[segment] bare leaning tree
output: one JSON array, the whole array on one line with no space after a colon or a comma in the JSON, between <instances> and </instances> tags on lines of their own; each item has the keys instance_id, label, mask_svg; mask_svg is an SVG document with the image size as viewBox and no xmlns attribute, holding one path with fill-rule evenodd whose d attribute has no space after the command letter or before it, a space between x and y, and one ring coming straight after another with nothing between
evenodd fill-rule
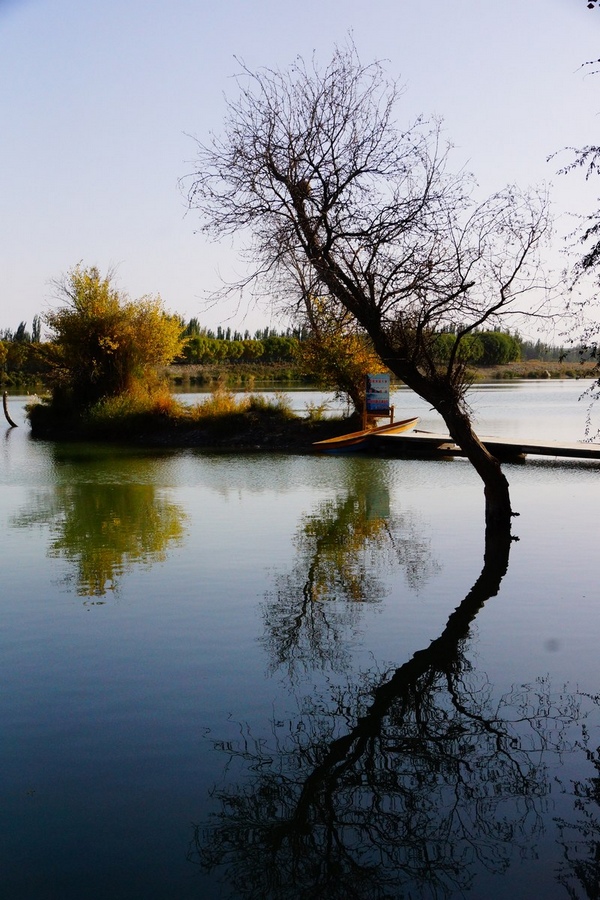
<instances>
[{"instance_id":1,"label":"bare leaning tree","mask_svg":"<svg viewBox=\"0 0 600 900\"><path fill-rule=\"evenodd\" d=\"M453 439L459 444L485 483L486 525L507 528L512 516L508 483L497 460L485 448L473 430L465 396L468 335L487 323L497 327L504 313L519 311L524 294L533 295L538 305L528 313L540 313L545 297L539 262L540 246L549 229L546 197L541 193L524 193L511 186L479 204L473 200L474 181L467 173L449 171L449 148L442 142L439 122L419 119L403 130L396 124L396 110L402 91L378 62L363 66L354 47L336 49L327 68L299 59L287 70L242 70L239 98L228 102L223 133L206 144L199 142L196 169L189 180L189 205L202 214L205 232L216 238L240 232L251 235L249 275L238 287L258 282L274 296L296 296L306 306L316 297L328 304L331 314L350 314L371 340L384 365L442 415ZM450 353L440 363L439 332L454 334Z\"/></svg>"}]
</instances>

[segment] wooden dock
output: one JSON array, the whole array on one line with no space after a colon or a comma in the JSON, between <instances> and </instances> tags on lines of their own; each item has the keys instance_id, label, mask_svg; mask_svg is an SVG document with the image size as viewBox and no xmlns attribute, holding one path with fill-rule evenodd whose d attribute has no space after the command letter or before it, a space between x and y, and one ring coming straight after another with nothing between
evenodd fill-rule
<instances>
[{"instance_id":1,"label":"wooden dock","mask_svg":"<svg viewBox=\"0 0 600 900\"><path fill-rule=\"evenodd\" d=\"M489 450L499 459L508 461L522 459L527 455L533 455L600 460L600 444L583 442L537 441L513 440L478 435L480 439ZM394 455L419 456L464 456L462 449L447 435L415 430L407 433L374 436L369 444L380 451Z\"/></svg>"}]
</instances>

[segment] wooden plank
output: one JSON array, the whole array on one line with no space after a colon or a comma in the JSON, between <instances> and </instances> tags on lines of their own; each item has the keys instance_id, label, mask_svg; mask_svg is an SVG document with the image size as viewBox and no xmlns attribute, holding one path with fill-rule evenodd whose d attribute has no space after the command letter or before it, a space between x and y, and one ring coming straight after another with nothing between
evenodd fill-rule
<instances>
[{"instance_id":1,"label":"wooden plank","mask_svg":"<svg viewBox=\"0 0 600 900\"><path fill-rule=\"evenodd\" d=\"M479 437L493 454L504 457L511 456L538 455L587 459L600 459L600 443L576 442L514 440L485 436ZM463 455L461 448L447 435L418 431L406 434L390 435L380 434L374 440L379 448L391 450L395 447L406 452L427 451L442 455Z\"/></svg>"}]
</instances>

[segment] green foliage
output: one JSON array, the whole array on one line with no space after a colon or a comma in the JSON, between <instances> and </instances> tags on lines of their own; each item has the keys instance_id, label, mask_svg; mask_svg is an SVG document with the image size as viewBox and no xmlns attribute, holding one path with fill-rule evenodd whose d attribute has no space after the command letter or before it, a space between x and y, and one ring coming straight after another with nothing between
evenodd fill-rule
<instances>
[{"instance_id":1,"label":"green foliage","mask_svg":"<svg viewBox=\"0 0 600 900\"><path fill-rule=\"evenodd\" d=\"M249 361L256 360L262 358L264 353L264 346L262 342L258 340L244 339L243 344L243 351L242 360Z\"/></svg>"},{"instance_id":2,"label":"green foliage","mask_svg":"<svg viewBox=\"0 0 600 900\"><path fill-rule=\"evenodd\" d=\"M40 352L41 326L40 316L34 316L31 333L27 329L27 323L22 321L14 331L10 328L0 329L0 379L4 385L17 384L31 386L38 383L43 378L47 371L47 366Z\"/></svg>"},{"instance_id":3,"label":"green foliage","mask_svg":"<svg viewBox=\"0 0 600 900\"><path fill-rule=\"evenodd\" d=\"M306 403L306 409L308 422L319 423L326 419L329 406L325 401L321 403Z\"/></svg>"},{"instance_id":4,"label":"green foliage","mask_svg":"<svg viewBox=\"0 0 600 900\"><path fill-rule=\"evenodd\" d=\"M456 349L456 362L486 366L504 364L517 361L521 359L522 344L519 338L504 332L490 331L470 333L462 337ZM457 336L454 332L443 332L433 336L434 358L439 362L445 364L449 363L452 353L456 346Z\"/></svg>"},{"instance_id":5,"label":"green foliage","mask_svg":"<svg viewBox=\"0 0 600 900\"><path fill-rule=\"evenodd\" d=\"M53 404L77 411L88 409L100 400L132 390L136 384L145 383L156 366L167 364L182 352L181 322L174 316L167 315L159 297L146 296L134 302L113 287L111 275L101 276L97 268L77 266L58 285L66 304L44 317L52 336L46 355L51 367Z\"/></svg>"},{"instance_id":6,"label":"green foliage","mask_svg":"<svg viewBox=\"0 0 600 900\"><path fill-rule=\"evenodd\" d=\"M248 394L238 397L222 387L217 387L208 398L199 404L194 411L195 420L221 418L249 413L275 414L284 419L295 418L289 399L285 394L278 392L273 399L259 394Z\"/></svg>"},{"instance_id":7,"label":"green foliage","mask_svg":"<svg viewBox=\"0 0 600 900\"><path fill-rule=\"evenodd\" d=\"M480 360L482 365L495 365L518 361L521 357L521 346L519 340L511 335L503 332L482 332L477 334L477 337L481 342L483 346L483 353Z\"/></svg>"},{"instance_id":8,"label":"green foliage","mask_svg":"<svg viewBox=\"0 0 600 900\"><path fill-rule=\"evenodd\" d=\"M249 362L259 359L266 363L292 362L295 357L300 334L288 332L279 334L269 328L259 329L252 339L247 329L243 335L240 331L220 326L214 331L201 327L197 318L192 318L184 328L183 335L187 338L180 362L187 364L209 365L222 362L233 363L238 361Z\"/></svg>"},{"instance_id":9,"label":"green foliage","mask_svg":"<svg viewBox=\"0 0 600 900\"><path fill-rule=\"evenodd\" d=\"M37 343L41 342L41 319L39 315L35 315L33 319L32 326L32 342Z\"/></svg>"},{"instance_id":10,"label":"green foliage","mask_svg":"<svg viewBox=\"0 0 600 900\"><path fill-rule=\"evenodd\" d=\"M264 350L262 357L264 361L272 362L279 361L288 361L293 359L298 346L298 342L296 338L281 336L271 335L263 339L262 343Z\"/></svg>"},{"instance_id":11,"label":"green foliage","mask_svg":"<svg viewBox=\"0 0 600 900\"><path fill-rule=\"evenodd\" d=\"M196 417L221 417L242 412L245 408L245 401L238 400L233 393L218 386L207 399L197 406L196 411Z\"/></svg>"},{"instance_id":12,"label":"green foliage","mask_svg":"<svg viewBox=\"0 0 600 900\"><path fill-rule=\"evenodd\" d=\"M174 417L183 414L184 408L175 398L166 385L161 383L154 383L150 380L147 385L136 385L128 391L111 396L106 396L87 409L83 417L83 425L95 431L112 430L116 427L123 428L127 420L137 420L169 416Z\"/></svg>"},{"instance_id":13,"label":"green foliage","mask_svg":"<svg viewBox=\"0 0 600 900\"><path fill-rule=\"evenodd\" d=\"M484 352L483 344L480 339L480 335L474 335L470 334L462 338L456 351L456 358L458 362L476 363L481 360ZM450 360L451 356L456 344L457 336L450 332L445 332L434 336L434 356L439 362L447 364Z\"/></svg>"},{"instance_id":14,"label":"green foliage","mask_svg":"<svg viewBox=\"0 0 600 900\"><path fill-rule=\"evenodd\" d=\"M211 337L207 334L194 334L188 339L183 352L183 362L190 364L212 364L218 362L250 361L261 358L263 362L290 362L294 357L298 341L292 337L272 336L262 340L246 338L242 339L231 339Z\"/></svg>"}]
</instances>

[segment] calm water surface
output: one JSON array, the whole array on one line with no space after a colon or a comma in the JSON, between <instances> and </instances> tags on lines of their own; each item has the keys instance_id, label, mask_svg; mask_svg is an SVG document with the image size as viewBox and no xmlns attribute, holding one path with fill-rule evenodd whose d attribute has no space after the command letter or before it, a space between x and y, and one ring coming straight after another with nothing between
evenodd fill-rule
<instances>
[{"instance_id":1,"label":"calm water surface","mask_svg":"<svg viewBox=\"0 0 600 900\"><path fill-rule=\"evenodd\" d=\"M506 467L517 517L508 570L494 590L483 584L483 499L479 481L465 460L444 461L151 452L93 445L55 445L31 441L25 425L0 431L0 513L3 535L0 652L0 896L18 900L211 898L598 897L600 873L600 686L596 514L600 496L598 463L540 459ZM575 440L584 437L586 413L582 382L536 382L476 388L470 398L482 434ZM395 394L397 417L419 412L424 428L440 428L439 420L406 390ZM11 398L11 414L21 423L25 398ZM297 409L322 397L291 395Z\"/></svg>"}]
</instances>

